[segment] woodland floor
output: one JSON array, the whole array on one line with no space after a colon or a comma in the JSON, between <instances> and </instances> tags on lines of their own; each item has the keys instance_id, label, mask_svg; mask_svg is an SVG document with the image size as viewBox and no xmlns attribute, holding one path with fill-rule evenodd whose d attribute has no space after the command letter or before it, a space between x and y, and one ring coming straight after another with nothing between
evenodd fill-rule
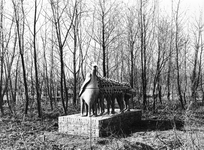
<instances>
[{"instance_id":1,"label":"woodland floor","mask_svg":"<svg viewBox=\"0 0 204 150\"><path fill-rule=\"evenodd\" d=\"M148 113L144 113L141 123L138 126L132 127L132 134L117 135L113 135L108 137L102 138L95 138L89 139L89 137L83 137L67 135L58 133L58 118L59 114L55 111L45 115L43 119L38 119L36 115L24 117L20 115L12 116L8 114L0 118L0 150L4 150L8 149L15 150L29 150L33 149L50 150L63 150L70 149L83 150L87 149L116 150L130 150L134 149L139 150L149 150L158 149L162 150L171 149L204 149L204 118L202 117L204 113L204 107L200 107L195 111L187 110L189 111L184 113L180 111L178 112L167 110L163 110L154 114Z\"/></svg>"}]
</instances>

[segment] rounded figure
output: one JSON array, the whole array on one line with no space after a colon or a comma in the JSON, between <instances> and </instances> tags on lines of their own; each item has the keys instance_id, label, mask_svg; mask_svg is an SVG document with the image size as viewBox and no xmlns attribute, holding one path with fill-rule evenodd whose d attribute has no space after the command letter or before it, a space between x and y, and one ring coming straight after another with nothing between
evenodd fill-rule
<instances>
[{"instance_id":1,"label":"rounded figure","mask_svg":"<svg viewBox=\"0 0 204 150\"><path fill-rule=\"evenodd\" d=\"M97 70L97 66L98 65L94 64L92 66L92 73L86 75L86 78L80 90L79 97L80 97L81 105L81 116L83 116L84 110L84 106L86 110L86 112L85 116L87 116L87 114L90 118L91 114L91 108L93 111L93 115L97 115L96 107L96 103L98 98L99 92L99 88L96 74Z\"/></svg>"}]
</instances>

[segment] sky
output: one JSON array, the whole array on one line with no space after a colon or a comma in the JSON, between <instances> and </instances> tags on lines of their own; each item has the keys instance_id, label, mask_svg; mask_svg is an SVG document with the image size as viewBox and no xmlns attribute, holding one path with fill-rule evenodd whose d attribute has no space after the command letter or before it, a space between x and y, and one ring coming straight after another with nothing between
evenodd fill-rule
<instances>
[{"instance_id":1,"label":"sky","mask_svg":"<svg viewBox=\"0 0 204 150\"><path fill-rule=\"evenodd\" d=\"M181 11L186 12L189 17L193 17L194 15L198 15L200 10L202 10L204 7L204 0L180 0L180 5ZM164 12L169 14L170 12L171 14L171 6L172 1L173 1L173 2L175 6L178 2L178 0L160 0L156 0L159 2L160 10L164 11ZM129 5L135 4L134 3L137 1L135 0L120 0ZM148 1L152 1L154 0L150 0Z\"/></svg>"},{"instance_id":2,"label":"sky","mask_svg":"<svg viewBox=\"0 0 204 150\"><path fill-rule=\"evenodd\" d=\"M204 8L204 0L180 0L180 11L179 11L184 17L185 15L185 22L184 20L185 25L184 26L189 28L190 29L191 29L192 23L196 21L194 20L197 19L198 20L200 13ZM172 1L174 5L174 10L176 9L176 5L179 0L148 0L149 2L158 1L160 10L161 10L162 16L164 13L164 16L167 15L171 16L171 11ZM4 0L6 4L6 11L9 11L11 15L13 10L11 0ZM134 4L137 0L115 0L118 1L122 1L128 5L130 6ZM33 0L27 0L23 1L29 6L32 7L33 5L31 4L35 1ZM30 17L31 21L33 21L32 18L33 16L32 12L31 10L30 14L32 17ZM48 0L42 0L46 3L48 3ZM27 11L31 9L28 6ZM85 2L90 1L88 0L84 0ZM49 5L45 5L48 7L49 7ZM204 19L203 17L203 21L204 23ZM94 1L96 0L91 0ZM43 6L45 6L44 4ZM204 14L204 12L202 13ZM204 15L202 16L204 17ZM43 15L42 16L43 18Z\"/></svg>"},{"instance_id":3,"label":"sky","mask_svg":"<svg viewBox=\"0 0 204 150\"><path fill-rule=\"evenodd\" d=\"M195 21L196 20L198 21L200 14L201 14L203 13L202 18L204 23L204 12L201 11L204 10L204 0L180 0L180 6L179 13L183 16L180 18L184 18L183 20L184 26L190 29L193 24ZM161 16L167 16L171 17L172 7L172 1L173 3L173 9L176 10L176 6L179 0L148 0L146 1L153 2L155 1L159 3L159 9L161 13ZM6 11L11 13L12 14L13 9L11 9L12 7L12 0L4 0L4 1L6 4ZM130 6L136 4L136 2L139 0L116 0L116 2L118 1L123 2ZM32 9L31 7L34 5L30 4L35 1L33 0L23 2L26 4L27 10ZM37 0L39 1L43 1L46 6L49 7L48 2L50 0ZM32 16L31 19L33 18L32 10L30 14ZM90 0L83 0L87 2Z\"/></svg>"},{"instance_id":4,"label":"sky","mask_svg":"<svg viewBox=\"0 0 204 150\"><path fill-rule=\"evenodd\" d=\"M196 16L199 16L200 11L204 8L204 0L180 0L180 8L181 12L184 12L187 16L188 17L192 18ZM173 2L175 6L179 0L154 0L159 2L159 6L162 13L163 12L169 14L171 13L171 3ZM127 5L131 5L135 3L136 3L137 0L115 0L117 1L121 1L127 4ZM10 6L12 6L11 0L6 0L6 4ZM43 0L46 4L46 1L49 1L47 0ZM147 0L150 1L155 1L153 0ZM34 0L31 0L32 1L34 2ZM27 1L23 2L26 3L26 2ZM29 0L29 2L31 1ZM86 1L88 0L84 0ZM10 7L9 8L10 10Z\"/></svg>"},{"instance_id":5,"label":"sky","mask_svg":"<svg viewBox=\"0 0 204 150\"><path fill-rule=\"evenodd\" d=\"M179 17L182 18L182 23L186 30L191 30L193 25L195 24L195 21L198 21L200 16L202 16L202 21L204 24L204 0L180 0L179 13ZM161 13L160 17L161 16L171 17L172 11L172 1L173 3L173 9L175 13L175 11L179 0L148 0L146 1L152 2L157 1L158 4L159 2L159 12ZM137 3L135 2L139 0L121 0L129 6L130 6Z\"/></svg>"},{"instance_id":6,"label":"sky","mask_svg":"<svg viewBox=\"0 0 204 150\"><path fill-rule=\"evenodd\" d=\"M181 12L187 13L186 14L190 17L194 17L196 14L196 16L200 14L198 13L203 9L204 5L204 0L180 0L180 8ZM171 5L172 1L173 1L174 5L176 5L178 1L179 0L163 0L159 0L160 5L160 9L164 9L167 13L170 13L171 11Z\"/></svg>"}]
</instances>

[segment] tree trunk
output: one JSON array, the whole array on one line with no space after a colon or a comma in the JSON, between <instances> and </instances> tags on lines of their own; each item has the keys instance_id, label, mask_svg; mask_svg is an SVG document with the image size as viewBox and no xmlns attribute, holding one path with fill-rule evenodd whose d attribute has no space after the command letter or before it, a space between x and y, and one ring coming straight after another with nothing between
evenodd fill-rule
<instances>
[{"instance_id":1,"label":"tree trunk","mask_svg":"<svg viewBox=\"0 0 204 150\"><path fill-rule=\"evenodd\" d=\"M3 98L2 92L3 88L3 72L4 66L3 68L4 64L4 52L5 54L4 50L5 52L4 47L4 41L3 26L3 19L4 13L3 15L4 5L2 0L1 2L0 10L1 10L0 18L1 16L0 21L0 48L1 56L0 61L1 65L0 63L1 68L0 73L0 97L1 97L0 100L0 107L2 116L4 115L3 102Z\"/></svg>"},{"instance_id":2,"label":"tree trunk","mask_svg":"<svg viewBox=\"0 0 204 150\"><path fill-rule=\"evenodd\" d=\"M29 113L28 112L29 99L28 92L27 79L26 75L26 71L24 59L24 34L25 24L25 20L24 5L22 0L21 3L21 12L23 16L22 17L22 23L20 22L20 18L16 2L13 0L12 1L14 7L14 11L16 26L17 33L18 37L18 41L19 49L21 60L22 65L23 77L25 92L25 97L26 101L25 108L25 114ZM21 24L22 26L22 27L20 26Z\"/></svg>"},{"instance_id":3,"label":"tree trunk","mask_svg":"<svg viewBox=\"0 0 204 150\"><path fill-rule=\"evenodd\" d=\"M106 52L105 37L105 30L104 19L104 15L102 15L102 58L103 64L102 62L103 70L103 77L106 77L107 76L106 71Z\"/></svg>"},{"instance_id":4,"label":"tree trunk","mask_svg":"<svg viewBox=\"0 0 204 150\"><path fill-rule=\"evenodd\" d=\"M38 71L37 57L36 42L36 36L37 32L36 32L37 16L37 0L35 0L35 5L34 20L34 30L33 39L34 53L34 57L35 73L35 78L36 82L35 83L37 98L37 103L38 113L38 117L40 118L42 117L41 108L41 99L39 86Z\"/></svg>"},{"instance_id":5,"label":"tree trunk","mask_svg":"<svg viewBox=\"0 0 204 150\"><path fill-rule=\"evenodd\" d=\"M76 94L77 86L76 88L77 84L77 79L76 64L76 58L77 44L77 28L76 30L77 26L77 22L75 21L78 19L75 19L74 32L74 46L73 61L73 67L74 71L73 69L74 82L73 85L74 83L73 88L73 104L75 107L76 103Z\"/></svg>"},{"instance_id":6,"label":"tree trunk","mask_svg":"<svg viewBox=\"0 0 204 150\"><path fill-rule=\"evenodd\" d=\"M145 15L143 13L143 2L144 1L140 0L140 22L141 30L140 28L141 32L140 30L141 38L140 36L141 40L140 38L141 42L140 40L141 47L140 45L141 49L141 63L142 71L141 75L142 81L142 90L143 104L143 108L144 110L148 109L146 107L146 101L147 97L146 92L146 83L147 85L146 76L146 56L147 58L146 53L146 39L145 41L146 35L146 28L145 23L146 23L145 19Z\"/></svg>"},{"instance_id":7,"label":"tree trunk","mask_svg":"<svg viewBox=\"0 0 204 150\"><path fill-rule=\"evenodd\" d=\"M60 12L59 6L59 2L58 0L55 4L53 0L50 0L51 7L54 21L57 38L58 45L60 56L60 85L61 99L64 110L64 113L67 114L68 98L67 88L66 85L66 81L64 69L64 61L63 57L64 57L63 51L63 47L64 47L66 41L71 29L72 28L74 19L76 6L77 2L75 2L75 3L72 16L71 17L71 22L69 26L65 26L65 28L67 28L65 35L64 33L64 38L62 41L62 31L61 26L63 26L61 22L62 17L61 16L65 11L66 13L65 8L67 8L68 4L66 4L66 5L62 11ZM65 103L65 99L63 99L66 98L66 105ZM64 96L64 91L65 93L65 97Z\"/></svg>"},{"instance_id":8,"label":"tree trunk","mask_svg":"<svg viewBox=\"0 0 204 150\"><path fill-rule=\"evenodd\" d=\"M65 116L67 114L66 105L65 106L64 92L64 85L63 87L64 81L64 68L63 53L63 49L60 45L59 49L60 47L60 58L61 72L61 76L60 81L61 79L60 85L60 89L61 93L60 91L61 97L61 99L64 110Z\"/></svg>"},{"instance_id":9,"label":"tree trunk","mask_svg":"<svg viewBox=\"0 0 204 150\"><path fill-rule=\"evenodd\" d=\"M179 43L178 38L178 31L179 33L178 28L178 14L179 16L178 12L180 3L180 0L179 1L177 6L176 19L176 33L175 42L176 46L175 44L176 52L176 67L177 71L176 69L177 73L177 86L178 90L179 98L181 105L182 109L184 109L183 99L182 95L181 86L180 79L180 75L179 60L179 54L178 41Z\"/></svg>"},{"instance_id":10,"label":"tree trunk","mask_svg":"<svg viewBox=\"0 0 204 150\"><path fill-rule=\"evenodd\" d=\"M132 40L131 44L130 48L131 46L130 56L131 54L130 58L131 56L131 69L130 80L130 84L133 89L134 83L134 43Z\"/></svg>"},{"instance_id":11,"label":"tree trunk","mask_svg":"<svg viewBox=\"0 0 204 150\"><path fill-rule=\"evenodd\" d=\"M168 69L167 73L168 71L167 80L167 97L168 101L170 101L171 89L171 75L172 61L172 49L173 35L172 26L173 28L173 16L171 16L171 24L170 39L170 45L168 57L169 57L168 60ZM173 15L173 0L171 6L172 12L171 12Z\"/></svg>"}]
</instances>

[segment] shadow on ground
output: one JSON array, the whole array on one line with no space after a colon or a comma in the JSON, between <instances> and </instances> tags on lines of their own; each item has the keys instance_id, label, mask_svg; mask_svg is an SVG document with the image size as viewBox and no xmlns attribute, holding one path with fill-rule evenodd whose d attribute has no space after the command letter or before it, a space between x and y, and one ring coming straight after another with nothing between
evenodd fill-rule
<instances>
[{"instance_id":1,"label":"shadow on ground","mask_svg":"<svg viewBox=\"0 0 204 150\"><path fill-rule=\"evenodd\" d=\"M138 132L155 131L163 131L172 129L183 130L184 128L184 122L179 120L160 120L154 119L151 119L147 120L142 120L135 123L131 126L127 127L122 127L120 131L115 132L115 135L118 136L128 136L133 133Z\"/></svg>"},{"instance_id":2,"label":"shadow on ground","mask_svg":"<svg viewBox=\"0 0 204 150\"><path fill-rule=\"evenodd\" d=\"M160 120L154 119L150 119L148 120L142 120L136 123L131 127L135 132L140 131L144 131L157 130L161 131L165 130L174 129L172 128L179 130L183 130L184 126L184 122L179 120Z\"/></svg>"}]
</instances>

